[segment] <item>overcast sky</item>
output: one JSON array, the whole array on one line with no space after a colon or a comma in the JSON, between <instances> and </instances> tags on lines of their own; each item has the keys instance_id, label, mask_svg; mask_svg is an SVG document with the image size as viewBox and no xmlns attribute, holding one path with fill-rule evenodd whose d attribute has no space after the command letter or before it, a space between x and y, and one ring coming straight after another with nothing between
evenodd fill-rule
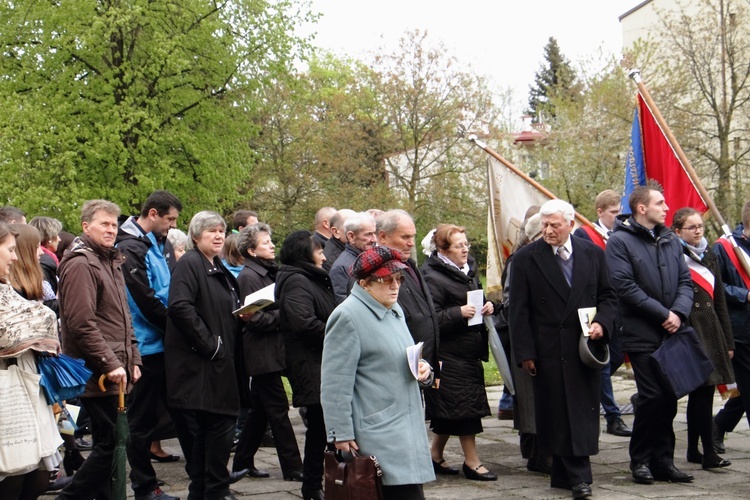
<instances>
[{"instance_id":1,"label":"overcast sky","mask_svg":"<svg viewBox=\"0 0 750 500\"><path fill-rule=\"evenodd\" d=\"M418 28L429 32L430 38L442 41L450 52L463 62L471 65L475 72L489 76L499 88L512 88L523 102L527 100L529 86L543 59L543 49L551 35L556 38L564 55L572 61L594 57L601 49L608 53L620 54L622 46L622 32L618 17L639 4L643 0L537 0L530 2L500 0L467 2L439 0L382 0L367 3L351 0L312 0L312 9L323 14L316 28L316 45L338 54L367 59L365 54L380 46L395 47L404 31Z\"/></svg>"}]
</instances>

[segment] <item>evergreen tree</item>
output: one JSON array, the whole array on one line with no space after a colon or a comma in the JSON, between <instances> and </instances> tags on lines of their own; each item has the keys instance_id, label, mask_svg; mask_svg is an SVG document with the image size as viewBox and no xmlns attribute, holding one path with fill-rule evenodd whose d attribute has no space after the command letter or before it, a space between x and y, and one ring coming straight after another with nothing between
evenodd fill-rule
<instances>
[{"instance_id":1,"label":"evergreen tree","mask_svg":"<svg viewBox=\"0 0 750 500\"><path fill-rule=\"evenodd\" d=\"M581 87L577 75L568 59L562 54L557 41L554 37L550 37L548 42L544 49L545 62L535 74L534 85L530 87L529 104L528 113L533 116L535 121L539 121L543 117L555 117L555 108L551 101L554 98L559 97L565 99L575 100L581 92Z\"/></svg>"}]
</instances>

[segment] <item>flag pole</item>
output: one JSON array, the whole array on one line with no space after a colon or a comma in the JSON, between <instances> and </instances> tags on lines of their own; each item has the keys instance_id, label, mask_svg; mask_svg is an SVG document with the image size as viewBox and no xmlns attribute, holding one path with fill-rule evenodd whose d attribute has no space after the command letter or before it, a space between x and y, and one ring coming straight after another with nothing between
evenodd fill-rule
<instances>
[{"instance_id":1,"label":"flag pole","mask_svg":"<svg viewBox=\"0 0 750 500\"><path fill-rule=\"evenodd\" d=\"M642 97L643 97L670 145L675 153L678 157L685 171L708 207L711 213L720 225L724 235L730 242L745 272L750 276L750 263L747 256L738 246L729 227L710 196L684 152L675 138L659 110L642 80L640 70L636 69L631 69L629 73L629 77L634 80Z\"/></svg>"},{"instance_id":2,"label":"flag pole","mask_svg":"<svg viewBox=\"0 0 750 500\"><path fill-rule=\"evenodd\" d=\"M468 139L502 164L536 189L551 199L557 199L557 197L550 191L500 155L492 149L485 143L477 138L476 134L471 134ZM575 214L576 219L582 224L597 229L596 226L582 215L576 211Z\"/></svg>"}]
</instances>

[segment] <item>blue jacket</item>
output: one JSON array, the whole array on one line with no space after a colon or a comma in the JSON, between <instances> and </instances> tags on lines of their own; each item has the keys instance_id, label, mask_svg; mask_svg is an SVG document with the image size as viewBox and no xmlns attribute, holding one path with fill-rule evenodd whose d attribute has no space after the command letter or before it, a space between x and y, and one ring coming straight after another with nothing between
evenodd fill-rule
<instances>
[{"instance_id":1,"label":"blue jacket","mask_svg":"<svg viewBox=\"0 0 750 500\"><path fill-rule=\"evenodd\" d=\"M683 256L683 249L678 237L664 225L657 225L654 229L655 236L631 218L616 227L606 246L606 259L611 275L611 281L618 295L618 309L622 320L621 333L622 349L627 352L649 352L658 348L667 332L661 325L673 310L685 323L692 309L693 290L691 277Z\"/></svg>"},{"instance_id":2,"label":"blue jacket","mask_svg":"<svg viewBox=\"0 0 750 500\"><path fill-rule=\"evenodd\" d=\"M327 324L322 358L321 399L329 442L355 440L362 455L375 455L381 464L384 485L421 484L435 479L432 468L419 384L410 372L406 349L414 343L405 323L403 311L397 303L389 309L378 302L358 285L354 285L350 296L332 312Z\"/></svg>"},{"instance_id":3,"label":"blue jacket","mask_svg":"<svg viewBox=\"0 0 750 500\"><path fill-rule=\"evenodd\" d=\"M712 248L717 257L732 328L735 343L750 344L750 304L747 299L749 292L739 273L727 255L723 246L717 242ZM734 239L741 248L750 254L750 243L743 233L744 227L741 223L733 232Z\"/></svg>"},{"instance_id":4,"label":"blue jacket","mask_svg":"<svg viewBox=\"0 0 750 500\"><path fill-rule=\"evenodd\" d=\"M162 243L158 241L153 233L145 234L142 229L136 222L135 217L130 217L119 228L117 239L117 247L126 258L122 266L127 292L127 298L139 350L143 356L164 352L163 342L167 319L167 308L171 275L170 271L173 254L171 246L167 240Z\"/></svg>"},{"instance_id":5,"label":"blue jacket","mask_svg":"<svg viewBox=\"0 0 750 500\"><path fill-rule=\"evenodd\" d=\"M330 268L329 275L338 305L346 299L350 292L351 287L354 281L349 273L349 269L354 263L359 255L362 251L347 243L343 251Z\"/></svg>"}]
</instances>

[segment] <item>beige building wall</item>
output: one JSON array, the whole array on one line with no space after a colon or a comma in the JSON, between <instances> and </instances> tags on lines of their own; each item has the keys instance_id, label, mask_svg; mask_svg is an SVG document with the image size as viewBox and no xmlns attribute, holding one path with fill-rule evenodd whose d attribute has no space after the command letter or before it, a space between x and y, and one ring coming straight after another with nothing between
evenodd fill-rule
<instances>
[{"instance_id":1,"label":"beige building wall","mask_svg":"<svg viewBox=\"0 0 750 500\"><path fill-rule=\"evenodd\" d=\"M650 38L654 38L659 29L659 12L672 11L677 12L682 7L688 13L696 10L695 1L685 0L654 0L647 0L637 4L630 10L622 14L619 18L622 30L623 44L623 50L631 47L638 39L647 40Z\"/></svg>"}]
</instances>

